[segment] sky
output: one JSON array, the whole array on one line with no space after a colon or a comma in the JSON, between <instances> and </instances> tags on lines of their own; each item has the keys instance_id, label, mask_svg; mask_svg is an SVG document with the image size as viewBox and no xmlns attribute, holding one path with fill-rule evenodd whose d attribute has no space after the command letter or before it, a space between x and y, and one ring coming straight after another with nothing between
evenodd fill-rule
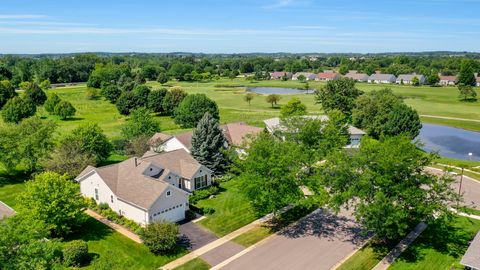
<instances>
[{"instance_id":1,"label":"sky","mask_svg":"<svg viewBox=\"0 0 480 270\"><path fill-rule=\"evenodd\" d=\"M82 52L192 52L215 53L281 52L302 53L349 53L444 51L480 51L480 0L368 0L364 1L352 0L223 0L156 0L0 0L0 53L59 53Z\"/></svg>"}]
</instances>

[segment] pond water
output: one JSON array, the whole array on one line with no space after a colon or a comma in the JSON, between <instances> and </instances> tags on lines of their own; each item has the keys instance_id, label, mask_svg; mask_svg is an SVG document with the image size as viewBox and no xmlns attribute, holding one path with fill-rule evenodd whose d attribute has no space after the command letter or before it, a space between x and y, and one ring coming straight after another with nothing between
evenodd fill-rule
<instances>
[{"instance_id":1,"label":"pond water","mask_svg":"<svg viewBox=\"0 0 480 270\"><path fill-rule=\"evenodd\" d=\"M266 87L243 87L249 91L261 94L306 94L310 93L310 94L314 92L315 91L311 89L309 90L303 90L292 88L286 88Z\"/></svg>"},{"instance_id":2,"label":"pond water","mask_svg":"<svg viewBox=\"0 0 480 270\"><path fill-rule=\"evenodd\" d=\"M464 160L470 160L468 153L473 153L471 160L475 160L480 161L480 133L451 127L423 123L423 126L418 137L424 145L422 149L426 151L438 151L441 156Z\"/></svg>"}]
</instances>

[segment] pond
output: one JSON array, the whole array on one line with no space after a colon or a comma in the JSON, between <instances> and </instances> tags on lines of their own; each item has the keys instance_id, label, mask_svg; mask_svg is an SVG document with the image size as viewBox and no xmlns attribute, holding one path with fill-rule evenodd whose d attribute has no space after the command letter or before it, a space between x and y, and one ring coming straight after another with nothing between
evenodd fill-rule
<instances>
[{"instance_id":1,"label":"pond","mask_svg":"<svg viewBox=\"0 0 480 270\"><path fill-rule=\"evenodd\" d=\"M261 94L310 94L314 92L315 91L311 89L309 90L304 90L292 88L287 88L267 87L241 87L249 91Z\"/></svg>"},{"instance_id":2,"label":"pond","mask_svg":"<svg viewBox=\"0 0 480 270\"><path fill-rule=\"evenodd\" d=\"M423 126L418 137L424 145L422 149L429 152L434 151L438 151L441 156L464 160L475 160L480 161L480 133L451 127L423 123ZM468 157L468 153L473 153L472 157Z\"/></svg>"}]
</instances>

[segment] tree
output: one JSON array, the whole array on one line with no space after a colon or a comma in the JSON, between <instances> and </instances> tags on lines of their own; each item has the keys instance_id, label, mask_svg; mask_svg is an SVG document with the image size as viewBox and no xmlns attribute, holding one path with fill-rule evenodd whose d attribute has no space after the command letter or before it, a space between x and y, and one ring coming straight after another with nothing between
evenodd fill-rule
<instances>
[{"instance_id":1,"label":"tree","mask_svg":"<svg viewBox=\"0 0 480 270\"><path fill-rule=\"evenodd\" d=\"M179 230L177 225L173 223L167 222L155 222L147 225L140 235L141 238L144 244L148 247L150 251L156 254L165 254L171 252L176 248L178 240Z\"/></svg>"},{"instance_id":2,"label":"tree","mask_svg":"<svg viewBox=\"0 0 480 270\"><path fill-rule=\"evenodd\" d=\"M56 126L54 122L40 119L36 117L32 117L24 120L18 124L5 124L0 129L0 164L9 172L14 172L17 167L21 167L28 172L31 172L38 168L39 164L38 161L46 157L53 148L53 137Z\"/></svg>"},{"instance_id":3,"label":"tree","mask_svg":"<svg viewBox=\"0 0 480 270\"><path fill-rule=\"evenodd\" d=\"M108 100L114 105L122 93L122 91L117 85L113 84L110 84L103 87L102 86L101 92L102 96L106 98Z\"/></svg>"},{"instance_id":4,"label":"tree","mask_svg":"<svg viewBox=\"0 0 480 270\"><path fill-rule=\"evenodd\" d=\"M266 97L266 102L271 104L272 108L273 108L275 104L275 107L280 100L281 98L279 95L275 94L271 94Z\"/></svg>"},{"instance_id":5,"label":"tree","mask_svg":"<svg viewBox=\"0 0 480 270\"><path fill-rule=\"evenodd\" d=\"M466 86L476 86L476 80L473 68L473 64L471 60L463 60L461 64L459 73L457 78L457 82L458 84L462 84Z\"/></svg>"},{"instance_id":6,"label":"tree","mask_svg":"<svg viewBox=\"0 0 480 270\"><path fill-rule=\"evenodd\" d=\"M215 118L207 111L198 123L196 128L193 132L192 137L192 148L191 152L193 157L200 163L214 172L214 174L219 175L225 171L228 161L225 151L226 140L222 131L218 123L218 119Z\"/></svg>"},{"instance_id":7,"label":"tree","mask_svg":"<svg viewBox=\"0 0 480 270\"><path fill-rule=\"evenodd\" d=\"M62 100L55 106L54 113L55 115L60 116L62 120L64 120L76 114L76 110L71 103L67 101Z\"/></svg>"},{"instance_id":8,"label":"tree","mask_svg":"<svg viewBox=\"0 0 480 270\"><path fill-rule=\"evenodd\" d=\"M300 75L297 77L298 81L302 82L306 82L306 77L304 75Z\"/></svg>"},{"instance_id":9,"label":"tree","mask_svg":"<svg viewBox=\"0 0 480 270\"><path fill-rule=\"evenodd\" d=\"M362 129L369 135L377 139L383 136L392 136L402 134L408 134L412 139L418 135L421 125L418 115L416 111L406 106L401 99L394 95L390 89L382 89L384 90L370 92L358 98L355 104L352 117L354 126Z\"/></svg>"},{"instance_id":10,"label":"tree","mask_svg":"<svg viewBox=\"0 0 480 270\"><path fill-rule=\"evenodd\" d=\"M67 176L52 172L45 172L35 176L33 180L26 182L25 189L19 196L18 207L18 214L30 217L31 219L41 221L45 226L55 236L64 236L71 232L76 228L80 227L86 219L84 212L86 205L84 200L80 194L78 185L69 180Z\"/></svg>"},{"instance_id":11,"label":"tree","mask_svg":"<svg viewBox=\"0 0 480 270\"><path fill-rule=\"evenodd\" d=\"M164 72L162 72L158 74L157 80L160 84L164 84L168 82L169 78L167 74Z\"/></svg>"},{"instance_id":12,"label":"tree","mask_svg":"<svg viewBox=\"0 0 480 270\"><path fill-rule=\"evenodd\" d=\"M30 98L31 101L36 105L43 105L46 100L47 100L47 96L43 90L35 83L29 83L26 89L25 90L25 95Z\"/></svg>"},{"instance_id":13,"label":"tree","mask_svg":"<svg viewBox=\"0 0 480 270\"><path fill-rule=\"evenodd\" d=\"M173 115L174 111L187 95L187 93L180 88L173 88L166 94L163 100L162 105L163 109L167 115Z\"/></svg>"},{"instance_id":14,"label":"tree","mask_svg":"<svg viewBox=\"0 0 480 270\"><path fill-rule=\"evenodd\" d=\"M307 109L305 104L301 103L300 99L296 98L292 98L287 104L281 107L281 116L284 118L294 116L299 116L304 115L307 113Z\"/></svg>"},{"instance_id":15,"label":"tree","mask_svg":"<svg viewBox=\"0 0 480 270\"><path fill-rule=\"evenodd\" d=\"M148 102L147 104L149 109L156 113L160 114L165 112L163 106L163 101L168 92L168 90L164 88L162 88L158 90L151 91L148 97Z\"/></svg>"},{"instance_id":16,"label":"tree","mask_svg":"<svg viewBox=\"0 0 480 270\"><path fill-rule=\"evenodd\" d=\"M433 73L427 77L427 81L428 85L432 86L436 86L440 82L440 78L437 73Z\"/></svg>"},{"instance_id":17,"label":"tree","mask_svg":"<svg viewBox=\"0 0 480 270\"><path fill-rule=\"evenodd\" d=\"M7 102L8 100L16 96L17 96L14 86L7 80L2 80L4 81L0 81L0 111Z\"/></svg>"},{"instance_id":18,"label":"tree","mask_svg":"<svg viewBox=\"0 0 480 270\"><path fill-rule=\"evenodd\" d=\"M241 171L240 178L242 182L241 190L250 200L257 211L263 213L273 212L275 216L280 209L288 204L297 202L303 195L299 188L301 181L298 177L298 173L301 168L299 147L295 143L286 141L278 140L269 134L262 133L252 141L247 150L246 158L240 162Z\"/></svg>"},{"instance_id":19,"label":"tree","mask_svg":"<svg viewBox=\"0 0 480 270\"><path fill-rule=\"evenodd\" d=\"M149 87L145 85L137 85L133 90L134 96L135 94L136 105L137 109L139 107L146 107L148 101L149 95L151 91L150 87Z\"/></svg>"},{"instance_id":20,"label":"tree","mask_svg":"<svg viewBox=\"0 0 480 270\"><path fill-rule=\"evenodd\" d=\"M255 95L253 93L249 92L245 94L244 99L247 103L248 101L249 106L251 103L251 102L253 99Z\"/></svg>"},{"instance_id":21,"label":"tree","mask_svg":"<svg viewBox=\"0 0 480 270\"><path fill-rule=\"evenodd\" d=\"M15 96L7 101L1 112L2 117L5 122L10 123L18 123L22 120L31 116L35 115L36 111L36 105L27 97L23 97Z\"/></svg>"},{"instance_id":22,"label":"tree","mask_svg":"<svg viewBox=\"0 0 480 270\"><path fill-rule=\"evenodd\" d=\"M418 145L411 143L411 138L404 136L383 138L380 142L370 138L363 139L359 152L349 154L342 151L336 151L329 156L324 166L320 167L318 175L331 197L330 206L337 210L341 207L346 205L354 207L356 220L368 230L373 232L379 239L395 240L409 232L414 225L421 221L429 222L448 214L450 206L454 202L458 202L458 197L450 185L455 181L447 176L438 177L424 171L424 167L430 166L435 156L417 150Z\"/></svg>"},{"instance_id":23,"label":"tree","mask_svg":"<svg viewBox=\"0 0 480 270\"><path fill-rule=\"evenodd\" d=\"M208 98L205 94L195 94L186 96L175 110L174 114L174 118L175 122L185 128L195 127L206 112L209 112L214 119L219 119L219 112L217 104L212 100Z\"/></svg>"},{"instance_id":24,"label":"tree","mask_svg":"<svg viewBox=\"0 0 480 270\"><path fill-rule=\"evenodd\" d=\"M88 259L88 245L86 241L82 240L74 240L65 244L64 248L63 249L63 256L64 264L68 266L74 266L79 267L83 265Z\"/></svg>"},{"instance_id":25,"label":"tree","mask_svg":"<svg viewBox=\"0 0 480 270\"><path fill-rule=\"evenodd\" d=\"M40 82L39 87L44 91L46 91L50 89L51 87L51 85L50 80L46 79L47 80L42 80L44 81Z\"/></svg>"},{"instance_id":26,"label":"tree","mask_svg":"<svg viewBox=\"0 0 480 270\"><path fill-rule=\"evenodd\" d=\"M460 97L462 101L473 100L475 100L477 95L477 94L474 88L470 85L458 84L459 96Z\"/></svg>"},{"instance_id":27,"label":"tree","mask_svg":"<svg viewBox=\"0 0 480 270\"><path fill-rule=\"evenodd\" d=\"M130 139L126 144L124 148L126 154L130 156L143 156L150 148L149 139L150 141L151 136L141 135L140 136Z\"/></svg>"},{"instance_id":28,"label":"tree","mask_svg":"<svg viewBox=\"0 0 480 270\"><path fill-rule=\"evenodd\" d=\"M55 108L57 105L61 100L59 96L57 94L53 93L51 94L50 94L46 101L44 105L44 108L48 113L53 114L54 114Z\"/></svg>"},{"instance_id":29,"label":"tree","mask_svg":"<svg viewBox=\"0 0 480 270\"><path fill-rule=\"evenodd\" d=\"M160 126L158 122L151 116L151 111L143 107L140 107L132 112L130 119L123 125L122 130L122 134L126 140L130 140L136 137L143 136L151 137L151 136L160 131Z\"/></svg>"},{"instance_id":30,"label":"tree","mask_svg":"<svg viewBox=\"0 0 480 270\"><path fill-rule=\"evenodd\" d=\"M92 123L88 123L75 129L61 140L60 144L74 143L78 143L81 152L90 156L93 156L96 164L106 160L109 156L112 149L112 146L108 140L108 138L104 135L102 129L96 124Z\"/></svg>"},{"instance_id":31,"label":"tree","mask_svg":"<svg viewBox=\"0 0 480 270\"><path fill-rule=\"evenodd\" d=\"M132 92L123 92L118 99L115 104L120 114L125 115L129 115L133 109L137 108L138 103L136 99L136 95Z\"/></svg>"},{"instance_id":32,"label":"tree","mask_svg":"<svg viewBox=\"0 0 480 270\"><path fill-rule=\"evenodd\" d=\"M85 96L87 100L93 100L97 99L99 95L98 93L98 89L94 88L87 88L85 92Z\"/></svg>"},{"instance_id":33,"label":"tree","mask_svg":"<svg viewBox=\"0 0 480 270\"><path fill-rule=\"evenodd\" d=\"M316 102L322 105L323 109L327 112L334 110L339 110L348 118L350 118L352 114L352 111L355 105L355 100L364 93L355 87L355 81L347 78L343 78L339 80L328 81L326 85L316 92L315 95Z\"/></svg>"},{"instance_id":34,"label":"tree","mask_svg":"<svg viewBox=\"0 0 480 270\"><path fill-rule=\"evenodd\" d=\"M78 176L83 169L89 165L92 165L96 163L95 157L91 154L83 152L81 143L79 140L75 141L70 141L62 140L60 144L57 146L52 154L42 162L43 168L48 171L56 172L63 175L64 174L71 178Z\"/></svg>"},{"instance_id":35,"label":"tree","mask_svg":"<svg viewBox=\"0 0 480 270\"><path fill-rule=\"evenodd\" d=\"M412 79L412 85L415 86L420 86L420 79L419 81L418 77L414 76Z\"/></svg>"}]
</instances>

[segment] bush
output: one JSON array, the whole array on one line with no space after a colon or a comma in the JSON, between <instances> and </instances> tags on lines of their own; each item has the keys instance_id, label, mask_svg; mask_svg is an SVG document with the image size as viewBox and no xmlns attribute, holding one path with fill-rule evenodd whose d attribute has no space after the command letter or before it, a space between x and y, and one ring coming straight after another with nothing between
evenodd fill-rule
<instances>
[{"instance_id":1,"label":"bush","mask_svg":"<svg viewBox=\"0 0 480 270\"><path fill-rule=\"evenodd\" d=\"M219 188L216 186L211 186L211 187L204 189L194 191L192 195L189 198L189 203L191 204L195 204L200 200L205 199L209 197L218 193L219 192Z\"/></svg>"},{"instance_id":2,"label":"bush","mask_svg":"<svg viewBox=\"0 0 480 270\"><path fill-rule=\"evenodd\" d=\"M12 123L18 123L25 118L32 116L36 113L36 105L27 97L21 97L17 96L8 100L1 112L2 117L5 122Z\"/></svg>"},{"instance_id":3,"label":"bush","mask_svg":"<svg viewBox=\"0 0 480 270\"><path fill-rule=\"evenodd\" d=\"M63 100L62 100L55 106L54 110L54 114L61 117L62 120L68 119L67 118L75 115L76 111L76 110L70 102Z\"/></svg>"},{"instance_id":4,"label":"bush","mask_svg":"<svg viewBox=\"0 0 480 270\"><path fill-rule=\"evenodd\" d=\"M91 100L97 99L98 97L98 90L94 88L88 88L85 93L86 99Z\"/></svg>"},{"instance_id":5,"label":"bush","mask_svg":"<svg viewBox=\"0 0 480 270\"><path fill-rule=\"evenodd\" d=\"M73 241L66 243L63 249L63 254L64 264L68 266L80 266L85 263L88 257L88 243L82 240L73 240Z\"/></svg>"},{"instance_id":6,"label":"bush","mask_svg":"<svg viewBox=\"0 0 480 270\"><path fill-rule=\"evenodd\" d=\"M100 203L99 205L98 203L98 208L101 210L106 210L110 208L108 204L106 203Z\"/></svg>"},{"instance_id":7,"label":"bush","mask_svg":"<svg viewBox=\"0 0 480 270\"><path fill-rule=\"evenodd\" d=\"M61 100L57 94L54 93L50 95L47 100L44 104L44 108L48 113L53 114L57 105Z\"/></svg>"},{"instance_id":8,"label":"bush","mask_svg":"<svg viewBox=\"0 0 480 270\"><path fill-rule=\"evenodd\" d=\"M149 249L152 252L156 254L164 254L173 251L177 246L179 231L178 227L176 224L168 222L164 222L160 223L153 223L146 226L146 227L140 235L143 242Z\"/></svg>"}]
</instances>

